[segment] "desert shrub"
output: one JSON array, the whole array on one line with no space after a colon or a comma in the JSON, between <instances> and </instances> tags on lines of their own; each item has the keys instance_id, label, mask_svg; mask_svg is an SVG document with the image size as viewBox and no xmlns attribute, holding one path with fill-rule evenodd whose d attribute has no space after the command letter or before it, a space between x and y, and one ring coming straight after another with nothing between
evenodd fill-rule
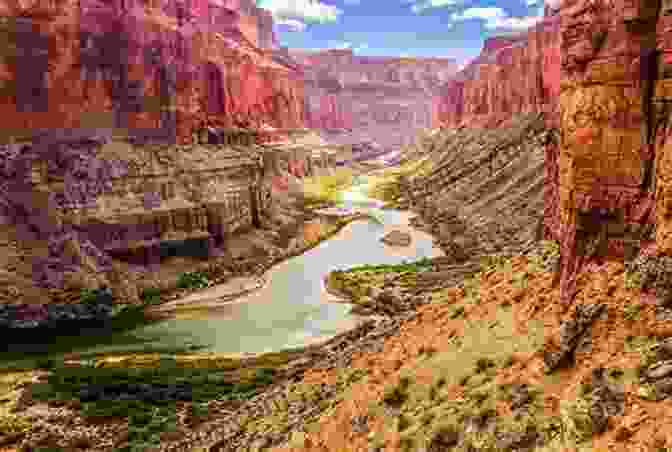
<instances>
[{"instance_id":1,"label":"desert shrub","mask_svg":"<svg viewBox=\"0 0 672 452\"><path fill-rule=\"evenodd\" d=\"M89 304L111 304L114 300L113 296L110 290L106 287L91 289L93 288L85 288L81 289L79 299L80 303Z\"/></svg>"},{"instance_id":2,"label":"desert shrub","mask_svg":"<svg viewBox=\"0 0 672 452\"><path fill-rule=\"evenodd\" d=\"M672 299L672 257L665 256L640 255L632 261L626 264L626 270L624 274L625 284L627 288L636 289L653 289L658 298L666 302Z\"/></svg>"},{"instance_id":3,"label":"desert shrub","mask_svg":"<svg viewBox=\"0 0 672 452\"><path fill-rule=\"evenodd\" d=\"M152 288L147 288L143 289L140 295L141 300L146 304L158 304L161 300L161 289L154 287L150 287Z\"/></svg>"},{"instance_id":4,"label":"desert shrub","mask_svg":"<svg viewBox=\"0 0 672 452\"><path fill-rule=\"evenodd\" d=\"M185 272L179 276L177 284L178 288L185 289L199 289L206 288L210 282L206 274L202 272Z\"/></svg>"},{"instance_id":5,"label":"desert shrub","mask_svg":"<svg viewBox=\"0 0 672 452\"><path fill-rule=\"evenodd\" d=\"M542 271L551 272L556 270L560 263L560 246L556 241L548 240L543 240L537 244L537 246L528 253L528 258L530 261L530 265L533 271L537 272Z\"/></svg>"}]
</instances>

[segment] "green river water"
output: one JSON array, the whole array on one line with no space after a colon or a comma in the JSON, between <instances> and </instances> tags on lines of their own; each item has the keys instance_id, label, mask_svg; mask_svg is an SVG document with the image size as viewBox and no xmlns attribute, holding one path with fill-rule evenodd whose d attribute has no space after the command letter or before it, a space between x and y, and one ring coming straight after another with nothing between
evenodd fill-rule
<instances>
[{"instance_id":1,"label":"green river water","mask_svg":"<svg viewBox=\"0 0 672 452\"><path fill-rule=\"evenodd\" d=\"M324 291L323 279L330 271L366 264L392 264L435 256L441 253L433 246L431 236L417 231L410 247L392 249L380 242L380 238L395 225L405 223L406 213L392 209L381 209L365 196L367 185L364 177L359 184L342 194L342 207L371 209L373 213L383 224L368 220L355 221L342 229L339 233L303 254L280 263L268 272L266 286L234 302L221 305L215 310L205 310L194 318L170 318L150 323L123 332L99 334L95 331L88 331L72 337L60 337L36 350L40 357L59 358L66 353L77 352L85 355L106 352L120 353L179 349L186 346L201 347L201 351L222 353L265 352L297 347L319 340L326 339L356 325L359 319L349 314L350 304L328 302L330 295ZM30 356L25 354L0 355L0 362L16 365L16 361Z\"/></svg>"}]
</instances>

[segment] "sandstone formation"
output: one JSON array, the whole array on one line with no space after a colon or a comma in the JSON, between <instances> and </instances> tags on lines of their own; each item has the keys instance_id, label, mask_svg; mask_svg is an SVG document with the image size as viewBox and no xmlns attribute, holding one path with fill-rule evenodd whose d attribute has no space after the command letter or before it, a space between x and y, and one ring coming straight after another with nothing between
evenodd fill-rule
<instances>
[{"instance_id":1,"label":"sandstone formation","mask_svg":"<svg viewBox=\"0 0 672 452\"><path fill-rule=\"evenodd\" d=\"M5 136L25 136L35 129L60 130L114 130L123 135L188 143L193 141L193 134L207 127L251 126L258 128L263 124L283 128L303 126L303 98L301 77L295 70L274 60L272 48L264 48L273 42L268 16L249 0L225 2L221 5L202 0L186 3L174 0L117 2L75 1L64 0L59 2L0 2L0 14L4 17L2 29L4 47L0 80L4 89L0 112L6 119L3 129Z\"/></svg>"},{"instance_id":2,"label":"sandstone formation","mask_svg":"<svg viewBox=\"0 0 672 452\"><path fill-rule=\"evenodd\" d=\"M356 56L351 49L341 50L334 49L320 52L304 52L293 50L287 52L302 65L306 81L306 106L308 126L334 132L327 135L332 142L343 144L354 144L364 141L376 141L387 151L397 149L413 137L417 131L432 126L435 114L431 101L440 85L455 73L457 65L454 60L446 58L403 58Z\"/></svg>"},{"instance_id":3,"label":"sandstone formation","mask_svg":"<svg viewBox=\"0 0 672 452\"><path fill-rule=\"evenodd\" d=\"M277 57L272 17L249 0L217 2L173 0L18 2L0 1L0 25L3 47L0 60L1 114L4 119L0 144L0 281L0 299L38 304L49 301L74 301L80 289L111 285L117 298L127 301L137 300L137 288L130 283L131 274L140 273L180 254L204 259L225 251L227 239L237 232L278 220L275 201L287 188L288 179L307 176L333 163L325 149L316 153L302 149L288 151L272 143L297 141L308 132L304 127L303 75L297 65Z\"/></svg>"},{"instance_id":4,"label":"sandstone formation","mask_svg":"<svg viewBox=\"0 0 672 452\"><path fill-rule=\"evenodd\" d=\"M559 92L559 22L557 17L548 17L525 34L509 37L495 37L486 39L481 54L441 88L441 94L436 99L437 123L450 127L469 126L494 126L517 113L526 113L552 110Z\"/></svg>"},{"instance_id":5,"label":"sandstone formation","mask_svg":"<svg viewBox=\"0 0 672 452\"><path fill-rule=\"evenodd\" d=\"M488 41L480 57L444 87L438 105L440 123L451 128L466 124L495 125L512 113L530 111L546 112L546 124L555 129L546 147L544 202L544 235L560 241L563 255L561 292L563 300L568 301L574 297L576 276L584 257L602 254L630 256L633 250L651 254L670 252L666 152L668 129L667 97L668 7L660 2L620 2L568 0L557 11L547 7L545 19L522 36Z\"/></svg>"}]
</instances>

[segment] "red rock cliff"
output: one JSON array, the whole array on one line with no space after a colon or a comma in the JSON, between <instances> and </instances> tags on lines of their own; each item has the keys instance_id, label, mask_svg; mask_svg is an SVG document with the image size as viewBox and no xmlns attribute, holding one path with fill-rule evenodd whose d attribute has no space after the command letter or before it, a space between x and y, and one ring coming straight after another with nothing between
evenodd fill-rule
<instances>
[{"instance_id":1,"label":"red rock cliff","mask_svg":"<svg viewBox=\"0 0 672 452\"><path fill-rule=\"evenodd\" d=\"M431 126L434 120L431 101L439 86L455 73L457 66L454 60L446 58L401 58L358 56L348 49L342 50L333 49L327 51L311 53L292 51L292 55L302 64L307 81L306 102L310 127L325 129L346 127L354 129L352 140L373 140L385 147L396 148L414 135L414 131Z\"/></svg>"},{"instance_id":2,"label":"red rock cliff","mask_svg":"<svg viewBox=\"0 0 672 452\"><path fill-rule=\"evenodd\" d=\"M0 65L0 82L4 88L0 105L0 116L6 119L3 129L6 135L28 135L37 129L63 130L112 128L121 133L163 135L183 142L191 140L192 134L207 125L260 127L264 123L278 128L303 127L303 86L301 73L272 59L270 46L274 40L268 14L257 8L251 0L228 1L221 5L210 4L207 0L194 0L187 3L175 0L136 0L103 2L94 0L63 0L59 2L16 2L1 0L0 14L8 19L3 24L4 53Z\"/></svg>"},{"instance_id":3,"label":"red rock cliff","mask_svg":"<svg viewBox=\"0 0 672 452\"><path fill-rule=\"evenodd\" d=\"M670 115L666 106L672 97L670 62L670 7L664 2L641 0L566 0L556 12L547 9L547 17L523 37L507 46L502 41L488 42L482 55L445 87L438 106L440 119L445 125L476 124L493 124L512 112L536 110L548 112L549 125L557 128L557 138L548 144L546 153L545 222L546 236L561 241L562 259L561 296L567 302L573 298L578 270L587 257L604 252L613 255L631 255L636 252L669 254L672 249L671 165L669 157Z\"/></svg>"},{"instance_id":4,"label":"red rock cliff","mask_svg":"<svg viewBox=\"0 0 672 452\"><path fill-rule=\"evenodd\" d=\"M556 98L559 91L559 19L549 17L525 34L517 37L495 37L486 40L481 54L445 85L441 88L441 94L437 99L437 124L453 127L463 124L478 125L492 125L509 118L512 113L542 111L551 109L552 99Z\"/></svg>"}]
</instances>

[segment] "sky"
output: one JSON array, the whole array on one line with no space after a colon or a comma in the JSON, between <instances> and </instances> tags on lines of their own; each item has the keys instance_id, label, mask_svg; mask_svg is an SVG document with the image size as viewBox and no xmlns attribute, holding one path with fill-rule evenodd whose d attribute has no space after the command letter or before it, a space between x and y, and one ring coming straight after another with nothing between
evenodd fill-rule
<instances>
[{"instance_id":1,"label":"sky","mask_svg":"<svg viewBox=\"0 0 672 452\"><path fill-rule=\"evenodd\" d=\"M462 64L477 56L486 37L525 30L538 21L543 13L543 0L256 0L259 7L270 10L274 16L280 45L298 49L317 50L329 48L352 48L356 55L422 57L450 57Z\"/></svg>"}]
</instances>

